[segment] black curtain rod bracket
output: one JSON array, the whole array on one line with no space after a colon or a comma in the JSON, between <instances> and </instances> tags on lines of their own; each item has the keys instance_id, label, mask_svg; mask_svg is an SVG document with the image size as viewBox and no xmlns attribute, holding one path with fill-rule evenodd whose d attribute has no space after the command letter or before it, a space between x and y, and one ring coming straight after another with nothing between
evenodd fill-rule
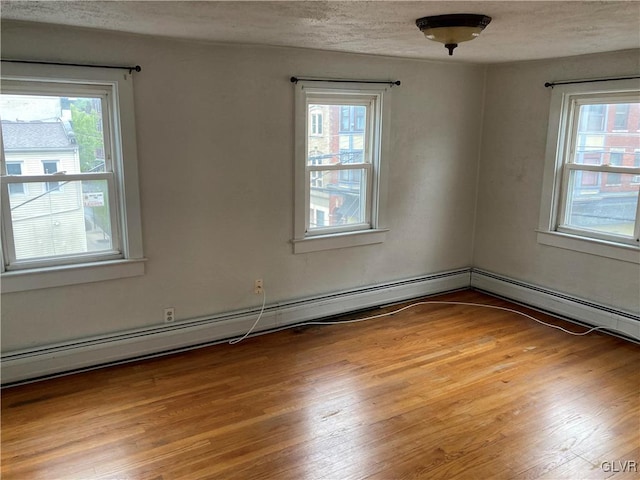
<instances>
[{"instance_id":1,"label":"black curtain rod bracket","mask_svg":"<svg viewBox=\"0 0 640 480\"><path fill-rule=\"evenodd\" d=\"M385 84L393 86L401 86L401 80L391 81L384 81L366 80L328 79L304 78L292 76L290 79L291 83L297 84L299 81L316 82L344 83L353 83L376 84Z\"/></svg>"},{"instance_id":2,"label":"black curtain rod bracket","mask_svg":"<svg viewBox=\"0 0 640 480\"><path fill-rule=\"evenodd\" d=\"M1 59L0 61L10 63L33 64L46 65L69 66L97 68L117 69L128 70L130 74L135 71L136 72L140 72L142 68L138 65L134 66L121 66L107 65L85 64L74 63L54 62L43 61L21 60L5 59Z\"/></svg>"},{"instance_id":3,"label":"black curtain rod bracket","mask_svg":"<svg viewBox=\"0 0 640 480\"><path fill-rule=\"evenodd\" d=\"M627 80L636 79L640 78L640 75L633 75L635 76L617 77L599 78L595 79L575 80L565 81L551 82L547 82L543 85L547 88L551 87L552 88L557 85L577 84L586 83L603 82L610 81Z\"/></svg>"}]
</instances>

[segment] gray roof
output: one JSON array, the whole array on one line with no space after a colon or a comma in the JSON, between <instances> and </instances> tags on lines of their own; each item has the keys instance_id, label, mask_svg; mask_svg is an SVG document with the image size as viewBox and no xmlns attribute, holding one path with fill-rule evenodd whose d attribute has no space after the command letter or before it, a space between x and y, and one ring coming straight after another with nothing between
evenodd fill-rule
<instances>
[{"instance_id":1,"label":"gray roof","mask_svg":"<svg viewBox=\"0 0 640 480\"><path fill-rule=\"evenodd\" d=\"M61 121L51 122L16 122L2 121L2 129L3 141L5 150L23 150L48 148L50 149L75 147L75 143L66 132L64 126Z\"/></svg>"}]
</instances>

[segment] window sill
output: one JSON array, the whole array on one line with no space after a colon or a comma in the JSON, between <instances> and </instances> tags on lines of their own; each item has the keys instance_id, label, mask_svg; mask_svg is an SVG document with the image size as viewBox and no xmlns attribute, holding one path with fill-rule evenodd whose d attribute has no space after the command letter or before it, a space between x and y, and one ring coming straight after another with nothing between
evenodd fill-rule
<instances>
[{"instance_id":1,"label":"window sill","mask_svg":"<svg viewBox=\"0 0 640 480\"><path fill-rule=\"evenodd\" d=\"M6 272L1 274L1 293L8 293L79 284L137 276L144 274L146 259L131 259L129 260L119 260L45 268Z\"/></svg>"},{"instance_id":2,"label":"window sill","mask_svg":"<svg viewBox=\"0 0 640 480\"><path fill-rule=\"evenodd\" d=\"M537 231L537 242L546 245L589 254L618 260L631 263L640 264L640 248L632 245L625 245L596 239L592 239L563 233L548 231Z\"/></svg>"},{"instance_id":3,"label":"window sill","mask_svg":"<svg viewBox=\"0 0 640 480\"><path fill-rule=\"evenodd\" d=\"M381 243L385 241L388 229L372 229L353 232L315 236L302 239L293 239L294 254L307 253L317 251L367 245Z\"/></svg>"}]
</instances>

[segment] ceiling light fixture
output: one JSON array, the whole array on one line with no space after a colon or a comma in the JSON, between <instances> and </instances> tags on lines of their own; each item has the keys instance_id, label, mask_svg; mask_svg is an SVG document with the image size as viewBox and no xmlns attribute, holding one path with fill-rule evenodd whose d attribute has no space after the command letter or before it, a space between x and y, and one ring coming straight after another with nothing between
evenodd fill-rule
<instances>
[{"instance_id":1,"label":"ceiling light fixture","mask_svg":"<svg viewBox=\"0 0 640 480\"><path fill-rule=\"evenodd\" d=\"M453 50L462 42L471 40L477 37L480 33L491 22L491 17L475 14L450 14L444 15L424 17L416 20L416 25L424 34L428 39L443 43L448 50L450 56L453 55Z\"/></svg>"}]
</instances>

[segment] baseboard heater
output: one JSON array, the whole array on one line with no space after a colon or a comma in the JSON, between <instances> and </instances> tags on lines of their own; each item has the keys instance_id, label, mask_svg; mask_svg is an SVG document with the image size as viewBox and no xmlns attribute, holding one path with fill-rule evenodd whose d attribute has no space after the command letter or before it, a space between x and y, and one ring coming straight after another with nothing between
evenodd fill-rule
<instances>
[{"instance_id":1,"label":"baseboard heater","mask_svg":"<svg viewBox=\"0 0 640 480\"><path fill-rule=\"evenodd\" d=\"M479 269L472 269L471 276L471 287L480 291L496 295L507 300L537 309L563 319L591 327L596 326L604 328L610 333L635 342L640 342L640 314L610 307L536 285L528 283Z\"/></svg>"},{"instance_id":2,"label":"baseboard heater","mask_svg":"<svg viewBox=\"0 0 640 480\"><path fill-rule=\"evenodd\" d=\"M609 333L640 343L640 315L598 304L566 294L479 269L464 268L455 270L322 295L310 298L268 304L256 331L268 331L305 322L359 311L436 294L465 289L470 287L583 325L604 327ZM260 309L248 309L160 325L5 353L0 357L3 387L174 353L216 344L244 334L254 322Z\"/></svg>"},{"instance_id":3,"label":"baseboard heater","mask_svg":"<svg viewBox=\"0 0 640 480\"><path fill-rule=\"evenodd\" d=\"M6 386L127 362L208 346L242 335L250 328L259 312L258 308L238 311L104 335L5 353L1 356L2 384ZM267 331L312 320L330 317L435 294L469 288L471 268L464 268L456 270L385 283L308 298L270 304L266 305L264 312L256 331Z\"/></svg>"}]
</instances>

